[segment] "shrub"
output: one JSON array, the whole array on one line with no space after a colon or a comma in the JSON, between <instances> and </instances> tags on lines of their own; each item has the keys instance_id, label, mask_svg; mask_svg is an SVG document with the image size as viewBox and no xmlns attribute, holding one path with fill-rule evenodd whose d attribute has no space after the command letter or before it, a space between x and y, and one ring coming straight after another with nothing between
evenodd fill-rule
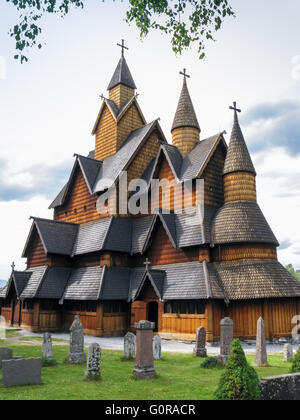
<instances>
[{"instance_id":1,"label":"shrub","mask_svg":"<svg viewBox=\"0 0 300 420\"><path fill-rule=\"evenodd\" d=\"M240 342L238 339L233 341L231 353L225 366L225 370L221 377L218 389L215 393L215 399L220 400L260 400L259 380L256 371L248 363Z\"/></svg>"},{"instance_id":2,"label":"shrub","mask_svg":"<svg viewBox=\"0 0 300 420\"><path fill-rule=\"evenodd\" d=\"M208 357L201 365L200 367L204 369L213 369L219 366L219 363L217 358L215 357Z\"/></svg>"},{"instance_id":3,"label":"shrub","mask_svg":"<svg viewBox=\"0 0 300 420\"><path fill-rule=\"evenodd\" d=\"M293 359L291 371L291 373L299 373L300 371L300 346L296 353Z\"/></svg>"}]
</instances>

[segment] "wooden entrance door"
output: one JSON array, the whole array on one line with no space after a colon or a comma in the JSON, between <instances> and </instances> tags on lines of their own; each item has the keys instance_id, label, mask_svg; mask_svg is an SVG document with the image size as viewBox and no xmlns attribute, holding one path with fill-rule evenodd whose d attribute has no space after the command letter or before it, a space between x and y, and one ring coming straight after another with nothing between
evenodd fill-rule
<instances>
[{"instance_id":1,"label":"wooden entrance door","mask_svg":"<svg viewBox=\"0 0 300 420\"><path fill-rule=\"evenodd\" d=\"M147 320L155 323L155 327L154 331L157 332L158 330L158 303L154 301L155 302L151 301L153 302L149 302L147 306Z\"/></svg>"}]
</instances>

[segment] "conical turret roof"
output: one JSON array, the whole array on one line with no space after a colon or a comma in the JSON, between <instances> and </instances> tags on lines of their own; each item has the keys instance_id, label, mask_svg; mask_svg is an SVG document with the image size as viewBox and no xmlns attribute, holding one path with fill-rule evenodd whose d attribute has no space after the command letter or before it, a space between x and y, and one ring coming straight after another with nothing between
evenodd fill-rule
<instances>
[{"instance_id":1,"label":"conical turret roof","mask_svg":"<svg viewBox=\"0 0 300 420\"><path fill-rule=\"evenodd\" d=\"M122 53L121 59L120 59L118 64L114 73L107 89L108 90L110 90L119 84L122 84L130 88L135 89L136 89L136 86L131 74L125 58L123 54Z\"/></svg>"},{"instance_id":2,"label":"conical turret roof","mask_svg":"<svg viewBox=\"0 0 300 420\"><path fill-rule=\"evenodd\" d=\"M171 131L177 128L184 127L192 127L196 128L201 131L191 99L187 86L186 77L184 77L183 85L178 105Z\"/></svg>"},{"instance_id":3,"label":"conical turret roof","mask_svg":"<svg viewBox=\"0 0 300 420\"><path fill-rule=\"evenodd\" d=\"M223 174L225 175L234 172L247 172L252 173L256 176L256 172L249 152L241 129L239 123L237 111L235 111L234 118L234 123L229 146L225 162Z\"/></svg>"}]
</instances>

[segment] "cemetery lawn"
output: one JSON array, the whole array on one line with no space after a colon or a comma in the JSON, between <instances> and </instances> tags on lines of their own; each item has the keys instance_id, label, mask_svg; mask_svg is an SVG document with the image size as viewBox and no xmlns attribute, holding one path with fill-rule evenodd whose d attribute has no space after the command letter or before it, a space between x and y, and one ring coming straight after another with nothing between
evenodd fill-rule
<instances>
[{"instance_id":1,"label":"cemetery lawn","mask_svg":"<svg viewBox=\"0 0 300 420\"><path fill-rule=\"evenodd\" d=\"M84 379L85 365L77 366L71 365L66 362L68 355L68 346L53 345L54 358L59 363L55 366L42 368L43 381L42 385L5 388L1 386L2 374L0 370L0 400L182 400L211 400L218 383L222 370L218 369L211 370L201 369L200 364L204 359L195 358L191 355L168 353L164 353L162 361L155 362L155 367L158 374L157 378L151 380L139 381L132 377L134 362L122 362L122 351L102 350L102 380L98 382L89 382ZM283 355L271 356L269 358L270 367L256 369L260 377L265 377L289 373L291 364L282 362ZM14 356L33 357L41 357L41 346L32 346L28 344L0 341L0 346L10 346L14 351ZM253 364L256 356L250 356L248 360Z\"/></svg>"}]
</instances>

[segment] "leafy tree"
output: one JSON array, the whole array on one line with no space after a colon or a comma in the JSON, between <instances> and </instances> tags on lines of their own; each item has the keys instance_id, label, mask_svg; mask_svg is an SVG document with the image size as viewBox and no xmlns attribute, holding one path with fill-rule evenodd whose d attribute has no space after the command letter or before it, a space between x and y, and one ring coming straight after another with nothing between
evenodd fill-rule
<instances>
[{"instance_id":1,"label":"leafy tree","mask_svg":"<svg viewBox=\"0 0 300 420\"><path fill-rule=\"evenodd\" d=\"M231 353L225 366L225 370L221 377L218 389L215 394L215 400L260 400L259 380L256 371L248 363L240 342L238 339L233 341Z\"/></svg>"},{"instance_id":2,"label":"leafy tree","mask_svg":"<svg viewBox=\"0 0 300 420\"><path fill-rule=\"evenodd\" d=\"M146 37L150 30L155 29L170 35L173 51L180 54L186 49L190 47L192 43L197 42L199 55L202 60L205 56L206 41L214 40L214 33L221 29L224 19L229 16L234 16L234 12L228 0L128 0L129 4L125 20L129 23L135 23L139 31L141 38ZM40 23L41 18L48 14L56 14L64 18L72 8L83 9L88 0L7 0L7 2L15 6L20 13L19 20L11 30L10 35L15 39L17 53L14 57L22 62L29 60L26 56L26 49L33 46L42 47L38 40L42 30Z\"/></svg>"},{"instance_id":3,"label":"leafy tree","mask_svg":"<svg viewBox=\"0 0 300 420\"><path fill-rule=\"evenodd\" d=\"M291 373L300 373L300 347L299 347L296 354L295 355L293 359L292 367L291 369Z\"/></svg>"},{"instance_id":4,"label":"leafy tree","mask_svg":"<svg viewBox=\"0 0 300 420\"><path fill-rule=\"evenodd\" d=\"M286 266L287 271L291 272L289 273L292 274L299 282L300 280L300 273L295 270L292 264L290 264Z\"/></svg>"}]
</instances>

